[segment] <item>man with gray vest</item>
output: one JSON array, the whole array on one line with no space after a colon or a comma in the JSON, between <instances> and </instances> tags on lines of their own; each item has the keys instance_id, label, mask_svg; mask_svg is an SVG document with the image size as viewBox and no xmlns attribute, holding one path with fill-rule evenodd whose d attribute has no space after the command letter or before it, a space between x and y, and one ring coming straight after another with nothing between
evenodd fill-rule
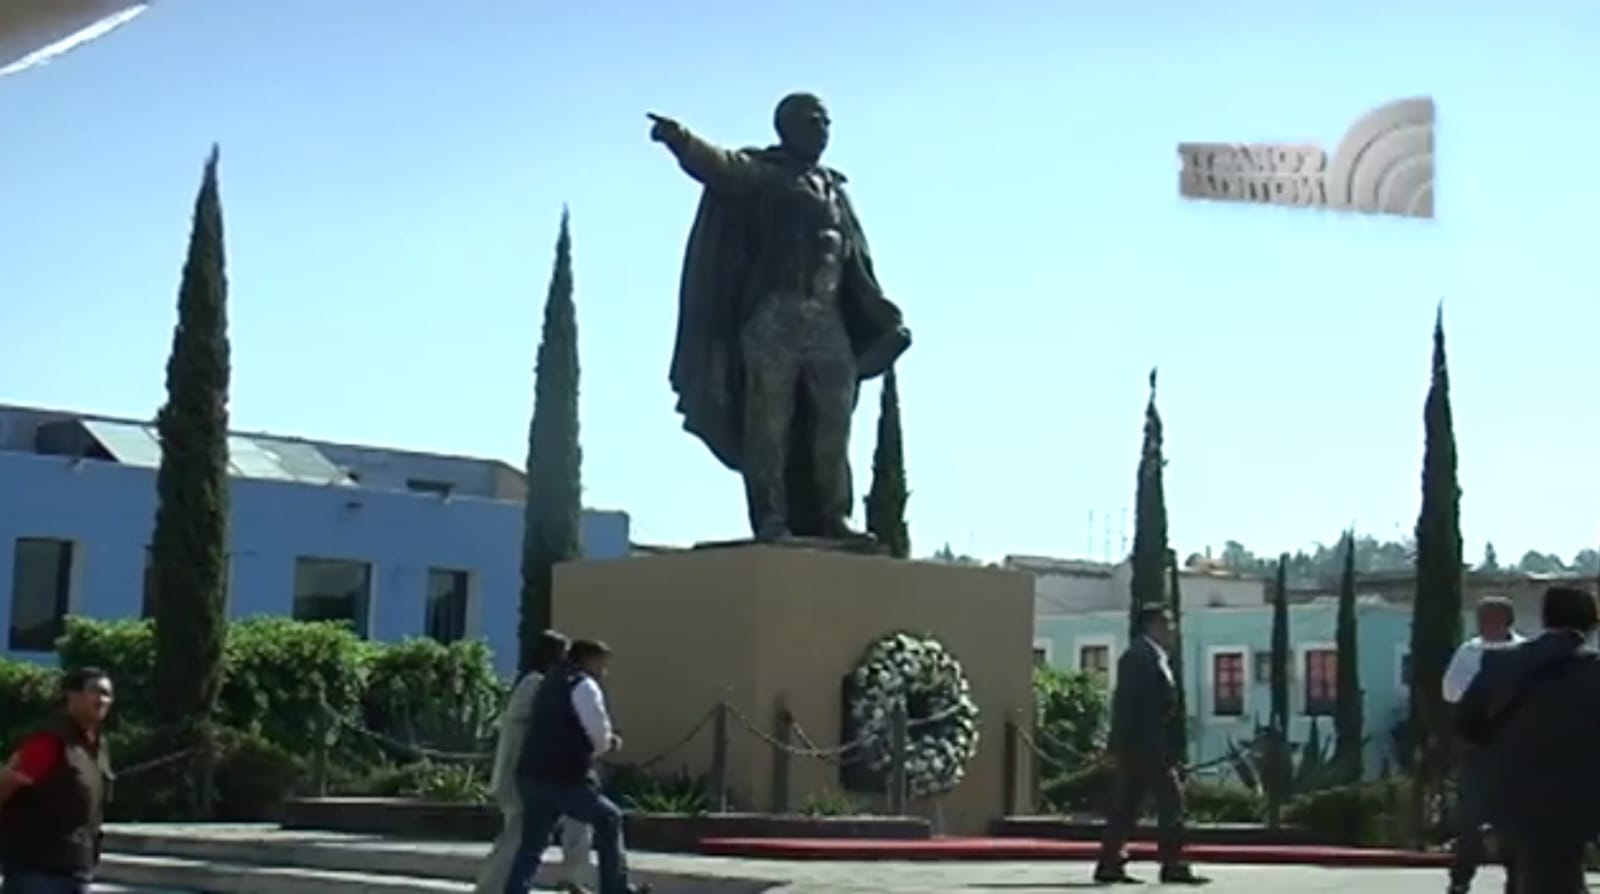
<instances>
[{"instance_id":1,"label":"man with gray vest","mask_svg":"<svg viewBox=\"0 0 1600 894\"><path fill-rule=\"evenodd\" d=\"M112 682L106 673L94 667L68 671L62 679L63 713L39 731L23 739L0 775L0 864L4 872L3 894L87 894L100 857L102 821L112 779L108 753L103 746L102 729L113 701Z\"/></svg>"},{"instance_id":2,"label":"man with gray vest","mask_svg":"<svg viewBox=\"0 0 1600 894\"><path fill-rule=\"evenodd\" d=\"M513 689L501 718L499 735L490 782L491 791L502 812L502 826L475 886L475 894L500 894L504 889L513 858L522 838L523 806L517 789L516 772L532 718L534 697L545 676L564 664L569 645L567 637L547 629L536 642L529 670ZM590 871L589 827L571 820L561 823L560 835L563 858L557 883L575 887Z\"/></svg>"},{"instance_id":3,"label":"man with gray vest","mask_svg":"<svg viewBox=\"0 0 1600 894\"><path fill-rule=\"evenodd\" d=\"M509 871L504 894L527 894L557 822L566 817L591 826L598 859L599 894L642 894L649 889L628 884L621 810L601 793L595 762L600 755L620 749L621 740L615 733L599 682L605 675L611 652L605 644L590 639L572 642L565 663L545 676L535 695L529 729L516 770L516 781L523 809L523 834ZM582 890L568 884L568 891Z\"/></svg>"}]
</instances>

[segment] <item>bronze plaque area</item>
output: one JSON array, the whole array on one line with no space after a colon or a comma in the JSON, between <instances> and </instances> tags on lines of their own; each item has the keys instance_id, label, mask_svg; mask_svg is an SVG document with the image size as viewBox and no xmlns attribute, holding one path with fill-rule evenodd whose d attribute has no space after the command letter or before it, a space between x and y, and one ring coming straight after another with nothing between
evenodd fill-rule
<instances>
[{"instance_id":1,"label":"bronze plaque area","mask_svg":"<svg viewBox=\"0 0 1600 894\"><path fill-rule=\"evenodd\" d=\"M1182 163L1179 180L1180 195L1193 199L1321 207L1365 213L1425 218L1434 217L1434 102L1429 96L1392 101L1365 114L1349 129L1330 160L1326 152L1314 145L1290 144L1181 143L1177 148Z\"/></svg>"}]
</instances>

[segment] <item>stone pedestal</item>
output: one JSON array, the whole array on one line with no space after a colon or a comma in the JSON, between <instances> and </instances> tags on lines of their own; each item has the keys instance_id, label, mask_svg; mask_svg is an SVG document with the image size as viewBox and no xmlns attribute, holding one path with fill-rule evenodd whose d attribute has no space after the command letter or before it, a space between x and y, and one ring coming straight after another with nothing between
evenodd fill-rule
<instances>
[{"instance_id":1,"label":"stone pedestal","mask_svg":"<svg viewBox=\"0 0 1600 894\"><path fill-rule=\"evenodd\" d=\"M738 712L728 719L728 787L737 810L774 811L783 760L745 724L775 735L779 712L787 708L804 734L822 748L841 743L841 681L878 637L902 631L937 636L962 662L981 712L981 744L961 787L931 803L912 803L913 812L938 820L949 834L979 834L1011 804L1027 803L1020 767L1006 752L1008 719L1032 732L1032 580L1020 572L793 548L749 546L560 565L556 570L554 615L557 628L571 636L603 639L615 649L607 690L613 715L626 742L618 762L641 762L674 745L694 723L724 699ZM797 755L788 761L789 809L797 809L807 796L841 791L836 766ZM710 729L655 770L705 773L712 764L713 738Z\"/></svg>"}]
</instances>

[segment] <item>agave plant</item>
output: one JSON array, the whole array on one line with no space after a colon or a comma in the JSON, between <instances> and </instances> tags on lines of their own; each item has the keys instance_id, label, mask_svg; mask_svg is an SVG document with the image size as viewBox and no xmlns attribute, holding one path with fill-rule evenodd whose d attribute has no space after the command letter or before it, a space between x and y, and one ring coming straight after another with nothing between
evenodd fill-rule
<instances>
[{"instance_id":1,"label":"agave plant","mask_svg":"<svg viewBox=\"0 0 1600 894\"><path fill-rule=\"evenodd\" d=\"M1333 757L1331 743L1323 738L1317 721L1314 717L1304 743L1283 742L1279 748L1276 735L1269 727L1259 726L1252 738L1243 742L1229 741L1229 756L1233 771L1242 784L1260 793L1270 801L1280 803L1299 795L1332 787L1341 783L1339 768Z\"/></svg>"}]
</instances>

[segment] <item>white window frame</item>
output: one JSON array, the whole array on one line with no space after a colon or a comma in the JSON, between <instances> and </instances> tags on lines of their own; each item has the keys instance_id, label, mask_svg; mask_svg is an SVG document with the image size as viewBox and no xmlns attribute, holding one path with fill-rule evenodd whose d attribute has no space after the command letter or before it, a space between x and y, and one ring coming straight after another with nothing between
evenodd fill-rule
<instances>
[{"instance_id":1,"label":"white window frame","mask_svg":"<svg viewBox=\"0 0 1600 894\"><path fill-rule=\"evenodd\" d=\"M1107 652L1106 682L1108 686L1114 686L1118 659L1116 637L1109 635L1079 637L1073 638L1073 650L1071 658L1073 670L1082 674L1086 669L1081 665L1083 649L1087 647L1104 647Z\"/></svg>"},{"instance_id":2,"label":"white window frame","mask_svg":"<svg viewBox=\"0 0 1600 894\"><path fill-rule=\"evenodd\" d=\"M1321 641L1302 643L1295 646L1295 662L1290 674L1292 693L1291 703L1293 716L1306 717L1323 717L1331 715L1308 715L1307 710L1307 687L1309 680L1306 664L1308 654L1317 651L1331 651L1338 655L1337 643Z\"/></svg>"},{"instance_id":3,"label":"white window frame","mask_svg":"<svg viewBox=\"0 0 1600 894\"><path fill-rule=\"evenodd\" d=\"M313 553L295 553L290 560L290 593L288 617L293 618L298 596L298 571L301 561L339 562L366 566L368 573L367 609L364 629L356 630L357 637L365 641L375 641L375 632L379 626L379 612L378 603L380 588L380 573L382 568L377 561L366 557L354 557Z\"/></svg>"},{"instance_id":4,"label":"white window frame","mask_svg":"<svg viewBox=\"0 0 1600 894\"><path fill-rule=\"evenodd\" d=\"M1247 645L1220 645L1207 648L1205 655L1205 675L1206 685L1203 695L1205 701L1204 716L1208 724L1233 724L1246 722L1251 716L1252 690L1254 686L1254 653ZM1216 714L1216 696L1215 657L1225 655L1241 655L1242 689L1242 705L1240 715Z\"/></svg>"},{"instance_id":5,"label":"white window frame","mask_svg":"<svg viewBox=\"0 0 1600 894\"><path fill-rule=\"evenodd\" d=\"M1044 662L1047 667L1055 668L1054 659L1054 641L1049 638L1039 638L1035 637L1033 641L1031 656L1033 652L1042 651L1044 655Z\"/></svg>"},{"instance_id":6,"label":"white window frame","mask_svg":"<svg viewBox=\"0 0 1600 894\"><path fill-rule=\"evenodd\" d=\"M82 615L85 601L84 587L87 569L87 543L78 536L61 533L14 533L4 547L11 551L13 563L18 543L25 540L51 541L68 544L71 552L67 578L67 602L66 617ZM7 654L9 643L9 630L15 607L16 592L12 588L13 580L0 582L0 586L6 587L5 596L7 636L0 639L0 655ZM57 650L53 647L46 651L23 651L9 652L14 655L55 655Z\"/></svg>"}]
</instances>

